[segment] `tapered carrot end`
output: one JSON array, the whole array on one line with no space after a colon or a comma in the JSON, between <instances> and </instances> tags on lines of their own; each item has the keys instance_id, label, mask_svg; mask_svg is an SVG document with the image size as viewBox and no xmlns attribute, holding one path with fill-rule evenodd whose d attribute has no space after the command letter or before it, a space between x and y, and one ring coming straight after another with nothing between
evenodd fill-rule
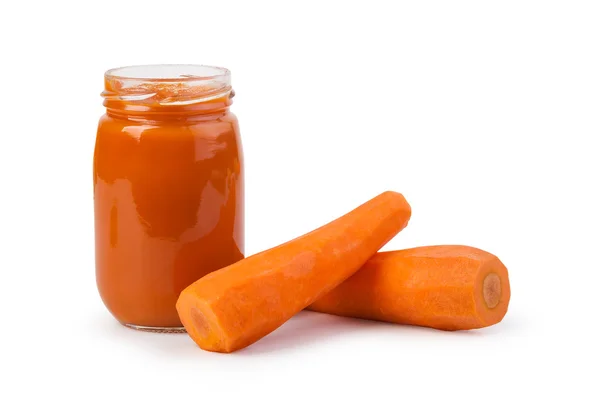
<instances>
[{"instance_id":1,"label":"tapered carrot end","mask_svg":"<svg viewBox=\"0 0 600 399\"><path fill-rule=\"evenodd\" d=\"M379 197L386 199L396 206L403 215L406 220L405 227L410 218L412 211L410 204L407 201L403 194L393 191L387 191L382 193Z\"/></svg>"}]
</instances>

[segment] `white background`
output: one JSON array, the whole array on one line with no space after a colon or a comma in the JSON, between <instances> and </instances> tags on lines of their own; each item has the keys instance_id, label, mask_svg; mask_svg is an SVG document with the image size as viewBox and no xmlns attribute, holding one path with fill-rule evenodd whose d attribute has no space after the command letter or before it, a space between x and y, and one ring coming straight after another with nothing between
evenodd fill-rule
<instances>
[{"instance_id":1,"label":"white background","mask_svg":"<svg viewBox=\"0 0 600 399\"><path fill-rule=\"evenodd\" d=\"M599 261L600 5L597 1L398 1L380 2L144 1L5 1L0 6L1 75L0 96L0 232L1 364L0 397L188 397L192 398L286 397L474 397L597 397L599 343L597 339ZM414 209L409 227L386 246L386 250L431 244L468 244L496 253L509 268L513 294L507 317L498 325L484 330L454 333L346 319L304 312L262 341L236 354L222 355L201 351L187 336L140 333L120 327L104 308L95 288L93 242L92 157L97 119L104 112L100 97L105 69L144 63L204 63L231 68L236 97L233 109L240 119L246 160L247 255L295 237L340 215L385 189L403 192Z\"/></svg>"}]
</instances>

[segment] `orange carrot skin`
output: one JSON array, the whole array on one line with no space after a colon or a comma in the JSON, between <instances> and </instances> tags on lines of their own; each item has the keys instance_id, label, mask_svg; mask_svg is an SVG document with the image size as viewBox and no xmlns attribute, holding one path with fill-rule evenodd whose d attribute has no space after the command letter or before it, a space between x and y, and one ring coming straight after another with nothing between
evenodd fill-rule
<instances>
[{"instance_id":1,"label":"orange carrot skin","mask_svg":"<svg viewBox=\"0 0 600 399\"><path fill-rule=\"evenodd\" d=\"M294 315L352 275L379 249L407 225L412 210L402 195L394 192L384 192L345 215L307 234L269 250L257 254L205 276L188 287L181 293L177 303L177 308L180 318L188 333L202 349L227 353L246 347L273 331Z\"/></svg>"},{"instance_id":2,"label":"orange carrot skin","mask_svg":"<svg viewBox=\"0 0 600 399\"><path fill-rule=\"evenodd\" d=\"M465 330L486 327L500 322L507 311L510 298L510 287L507 269L497 257L483 250L465 246L444 245L413 248L404 250L377 253L355 274L343 283L308 307L309 310L337 315L428 327L444 330Z\"/></svg>"}]
</instances>

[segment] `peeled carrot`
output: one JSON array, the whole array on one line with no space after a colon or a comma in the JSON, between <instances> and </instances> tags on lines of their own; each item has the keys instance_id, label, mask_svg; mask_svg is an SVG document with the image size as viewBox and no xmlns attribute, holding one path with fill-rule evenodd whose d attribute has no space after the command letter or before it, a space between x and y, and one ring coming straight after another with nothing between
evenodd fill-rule
<instances>
[{"instance_id":1,"label":"peeled carrot","mask_svg":"<svg viewBox=\"0 0 600 399\"><path fill-rule=\"evenodd\" d=\"M353 276L308 307L310 310L344 316L429 327L444 330L464 330L486 327L500 322L506 313L510 298L510 287L507 269L497 257L480 249L465 246L443 245L414 248L397 251L377 253Z\"/></svg>"},{"instance_id":2,"label":"peeled carrot","mask_svg":"<svg viewBox=\"0 0 600 399\"><path fill-rule=\"evenodd\" d=\"M248 346L276 329L294 315L353 274L379 249L407 225L411 212L410 206L401 194L393 192L384 192L345 215L313 231L293 240L242 260L232 265L208 274L185 289L180 295L176 305L181 320L191 338L204 350L219 352L231 352Z\"/></svg>"}]
</instances>

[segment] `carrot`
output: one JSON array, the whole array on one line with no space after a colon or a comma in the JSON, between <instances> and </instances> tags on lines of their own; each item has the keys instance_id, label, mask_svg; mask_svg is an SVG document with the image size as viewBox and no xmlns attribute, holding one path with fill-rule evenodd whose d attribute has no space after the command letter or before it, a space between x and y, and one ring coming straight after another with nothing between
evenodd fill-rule
<instances>
[{"instance_id":1,"label":"carrot","mask_svg":"<svg viewBox=\"0 0 600 399\"><path fill-rule=\"evenodd\" d=\"M191 338L204 350L219 352L231 352L248 346L276 329L294 315L353 274L379 249L407 225L411 212L410 206L401 194L393 192L384 192L345 215L305 235L237 262L232 265L208 274L182 291L176 305L181 320Z\"/></svg>"},{"instance_id":2,"label":"carrot","mask_svg":"<svg viewBox=\"0 0 600 399\"><path fill-rule=\"evenodd\" d=\"M377 253L353 276L308 307L310 310L344 316L429 327L444 330L464 330L484 327L499 323L507 311L510 295L510 287L507 269L497 257L480 249L465 246L443 245L414 248L397 251Z\"/></svg>"}]
</instances>

